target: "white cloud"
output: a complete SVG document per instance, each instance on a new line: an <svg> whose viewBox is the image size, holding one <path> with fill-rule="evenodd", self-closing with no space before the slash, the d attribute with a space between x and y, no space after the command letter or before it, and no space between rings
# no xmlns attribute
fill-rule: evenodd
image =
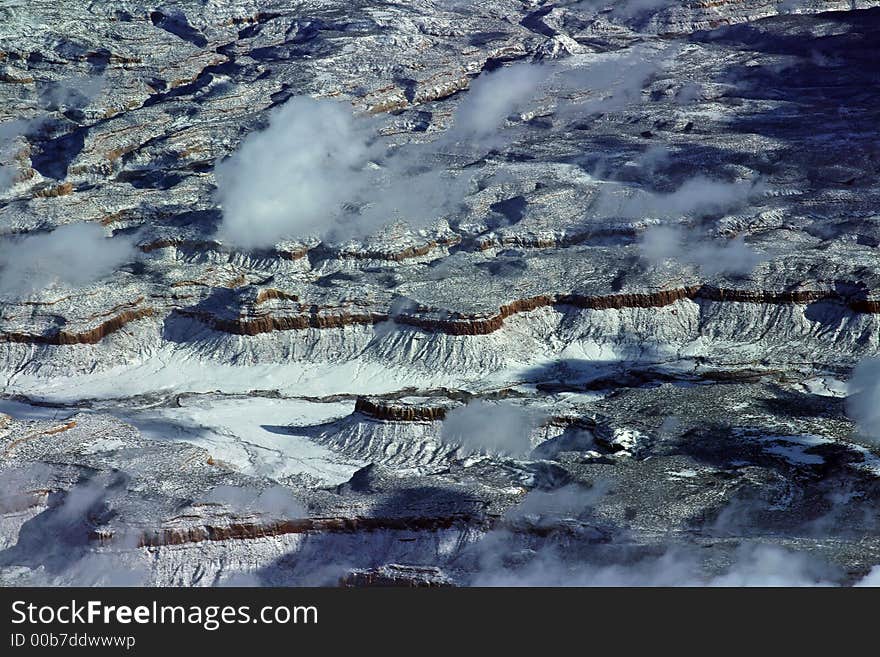
<svg viewBox="0 0 880 657"><path fill-rule="evenodd" d="M471 183L469 175L448 169L441 162L445 150L452 146L483 150L501 146L517 133L504 130L507 117L525 111L551 83L555 90L580 96L557 110L568 116L610 110L637 99L646 79L656 68L663 52L640 48L624 57L610 56L579 68L548 64L517 64L477 77L463 96L453 118L452 127L433 143L392 146L379 136L380 118L354 115L351 106L335 101L296 97L271 114L267 129L247 135L236 152L216 166L217 197L224 214L218 237L226 243L246 249L267 248L282 240L317 236L335 241L363 236L400 219L417 228L449 217L458 211Z"/></svg>
<svg viewBox="0 0 880 657"><path fill-rule="evenodd" d="M441 218L464 196L468 179L432 168L430 160L434 153L429 147L388 149L377 136L379 121L373 117L355 116L349 106L335 101L295 97L271 115L269 127L245 138L237 152L216 166L217 198L222 206L223 220L218 236L224 242L246 249L270 247L283 239L303 238L315 235L336 241L364 235L400 219L416 226Z"/></svg>
<svg viewBox="0 0 880 657"><path fill-rule="evenodd" d="M523 568L496 567L485 570L471 583L478 586L568 586L627 587L631 586L786 587L831 586L837 584L836 573L828 565L803 553L793 552L776 546L747 544L735 553L733 562L726 571L716 575L707 575L698 554L689 550L668 550L658 557L649 557L630 563L606 565L567 561L558 551L548 548L541 550Z"/></svg>
<svg viewBox="0 0 880 657"><path fill-rule="evenodd" d="M855 585L861 587L880 587L880 565L878 565L873 567L871 571L861 580Z"/></svg>
<svg viewBox="0 0 880 657"><path fill-rule="evenodd" d="M223 222L219 235L221 240L246 248L270 247L283 238L325 233L342 214L345 201L353 201L361 195L365 180L362 172L371 156L369 123L355 119L349 108L340 103L316 100L308 97L295 97L271 115L268 129L248 135L234 154L216 166L217 197L223 208Z"/></svg>
<svg viewBox="0 0 880 657"><path fill-rule="evenodd" d="M615 111L631 103L640 101L642 91L649 78L659 70L670 53L669 48L650 48L643 46L637 46L624 54L605 55L586 65L574 67L560 66L559 78L556 83L563 92L572 94L572 100L561 105L556 112L561 116L570 117Z"/></svg>

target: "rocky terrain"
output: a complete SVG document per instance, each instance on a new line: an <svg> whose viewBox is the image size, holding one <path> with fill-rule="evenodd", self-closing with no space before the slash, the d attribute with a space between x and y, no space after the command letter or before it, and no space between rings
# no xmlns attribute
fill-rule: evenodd
<svg viewBox="0 0 880 657"><path fill-rule="evenodd" d="M302 585L843 585L880 583L880 338L880 3L857 0L410 1L54 2L20 0L0 6L0 584Z"/></svg>

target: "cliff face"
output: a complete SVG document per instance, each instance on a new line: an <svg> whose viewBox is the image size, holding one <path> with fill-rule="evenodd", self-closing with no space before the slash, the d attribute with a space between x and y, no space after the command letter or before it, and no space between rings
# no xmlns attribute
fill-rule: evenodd
<svg viewBox="0 0 880 657"><path fill-rule="evenodd" d="M880 313L880 302L863 298L853 298L832 290L827 291L797 290L779 292L760 290L718 288L710 285L696 285L683 288L662 290L648 293L627 293L604 295L561 294L520 299L500 306L498 313L487 317L463 316L457 313L445 313L453 316L448 318L436 318L436 311L420 315L418 311L391 315L386 312L360 313L331 308L311 307L306 315L273 316L270 312L245 314L246 308L237 319L226 319L207 312L177 311L180 315L197 319L218 331L240 335L256 335L275 331L298 330L310 328L339 328L351 325L374 325L392 320L398 324L415 327L426 331L465 336L487 335L500 330L508 317L548 307L565 306L593 310L619 310L639 308L662 308L684 300L776 305L805 305L818 302L830 302L838 304L854 313ZM265 300L262 291L258 296L258 304Z"/></svg>
<svg viewBox="0 0 880 657"><path fill-rule="evenodd" d="M805 0L787 3L781 3L771 0L697 0L693 2L669 3L669 7L657 11L647 22L644 28L660 34L673 35L686 34L699 30L710 30L778 15L783 16L790 13L809 14L870 8L877 4L867 0Z"/></svg>
<svg viewBox="0 0 880 657"><path fill-rule="evenodd" d="M394 564L389 564L378 568L359 570L354 570L340 578L339 585L343 587L402 587L413 588L454 586L452 580L439 568L409 566Z"/></svg>
<svg viewBox="0 0 880 657"><path fill-rule="evenodd" d="M862 94L877 18L871 2L677 2L641 12L555 5L532 11L502 1L454 15L437 6L413 23L378 17L368 3L348 10L352 27L343 41L328 39L336 20L317 13L304 20L280 6L256 15L241 8L191 8L184 37L153 24L150 16L74 9L68 30L89 46L56 64L30 65L27 36L13 33L3 48L7 77L33 82L0 85L11 107L21 84L65 90L64 65L89 78L84 67L112 42L93 94L67 91L73 109L35 104L15 118L46 128L15 140L11 160L36 173L0 196L0 212L11 231L34 231L33 216L45 217L41 229L72 221L97 221L123 236L137 230L138 259L101 284L63 291L70 301L58 305L56 292L37 293L24 305L11 300L0 319L0 342L43 346L93 345L127 327L139 335L158 322L163 342L186 318L234 336L394 324L452 336L485 336L499 331L508 318L542 308L574 307L593 310L663 308L682 300L780 305L839 304L855 314L877 313L876 224L869 218L876 191L871 121ZM548 88L527 114L517 142L498 158L460 145L430 165L458 175L480 171L459 210L426 229L393 223L366 237L339 243L304 234L261 251L245 251L220 243L215 232L222 215L213 197L213 169L272 107L297 94L347 98L359 110L391 113L380 129L384 137L416 147L449 129L471 83L505 63L539 61L586 71L598 61L590 49L629 54L635 34L673 48L639 93L598 121L589 115L572 120L553 100L581 96L589 89ZM603 151L620 166L605 182L650 191L657 199L693 177L760 181L766 193L754 195L715 225L716 239L745 238L759 259L751 275L707 274L681 253L674 267L647 262L637 246L654 216L591 216L604 187L582 177ZM822 145L840 128L819 95L831 78L852 127L850 149L835 158ZM297 61L308 81L295 88L280 79L294 64L280 27L296 23ZM9 19L51 26L57 7L38 3L27 16L11 11ZM146 300L117 313L116 287ZM171 127L178 105L199 114L183 128ZM643 157L650 150L668 163L645 177ZM797 102L796 118L780 121L779 112ZM703 33L716 26L747 24L743 29ZM41 351L59 369L66 358ZM11 350L6 358L15 368L22 352ZM377 73L364 81L360 73L369 63ZM393 73L390 62L399 62L410 74ZM143 49L143 29L156 47ZM399 34L401 41L377 39L385 33ZM221 294L224 287L240 294L231 300ZM267 62L272 70L253 86ZM138 355L114 353L113 362ZM817 135L796 126L816 125Z"/></svg>
<svg viewBox="0 0 880 657"><path fill-rule="evenodd" d="M401 421L407 422L422 421L430 422L444 420L447 410L446 406L434 406L417 403L419 402L403 404L394 400L382 400L358 397L355 403L355 411L380 420Z"/></svg>
<svg viewBox="0 0 880 657"><path fill-rule="evenodd" d="M76 332L72 332L63 330L46 334L31 334L15 332L6 332L0 333L0 341L5 342L32 344L59 345L96 344L109 335L121 329L131 322L154 316L154 310L150 308L142 308L135 310L125 311L109 319L103 321L92 328Z"/></svg>
<svg viewBox="0 0 880 657"><path fill-rule="evenodd" d="M272 300L299 302L298 295L271 288L258 290L252 309L244 309L237 319L227 318L205 310L176 309L172 312L179 316L195 319L220 332L248 336L279 331L314 329L335 329L355 325L371 326L389 321L427 331L462 336L487 335L500 330L509 317L543 308L568 306L592 310L620 310L640 308L663 308L683 300L740 303L764 305L805 305L820 302L831 302L858 314L880 314L880 301L865 298L869 293L864 292L848 295L832 290L824 291L814 290L774 291L720 288L709 285L696 285L683 288L662 290L655 292L600 295L561 294L528 298L501 305L498 313L487 317L453 315L449 318L436 318L436 310L425 316L413 313L391 315L387 312L358 312L337 308L308 307L308 314L274 315L272 310L260 311L255 307ZM0 332L0 342L55 345L95 344L134 321L157 316L157 311L151 307L124 311L89 328L78 331L49 331L43 334L31 334L14 331Z"/></svg>
<svg viewBox="0 0 880 657"><path fill-rule="evenodd" d="M137 547L156 547L178 545L207 541L250 540L282 536L290 534L321 533L354 533L380 531L398 532L432 532L451 528L458 524L467 524L471 519L455 516L438 518L420 518L416 517L388 518L366 517L316 518L268 522L232 522L222 525L208 525L180 528L172 528L147 531L135 540ZM113 534L98 530L92 534L93 539L103 544L112 543Z"/></svg>
<svg viewBox="0 0 880 657"><path fill-rule="evenodd" d="M698 0L666 3L374 2L176 2L173 10L41 0L0 8L0 365L0 583L92 583L135 572L157 585L220 583L245 575L259 584L304 584L321 572L329 585L445 585L563 573L562 581L650 562L673 544L702 557L681 571L714 573L737 564L739 546L756 539L830 558L843 572L861 574L880 561L874 516L880 456L856 404L847 404L854 365L880 353L880 171L877 70L880 3L861 0ZM310 123L308 113L280 128L275 117L306 99L338 110L344 136L283 130ZM248 230L229 232L236 186L258 194L239 204ZM289 232L259 241L274 206ZM94 239L63 239L67 223L94 230ZM301 178L322 202L317 207L297 191ZM261 135L264 140L248 161L246 145Z"/></svg>

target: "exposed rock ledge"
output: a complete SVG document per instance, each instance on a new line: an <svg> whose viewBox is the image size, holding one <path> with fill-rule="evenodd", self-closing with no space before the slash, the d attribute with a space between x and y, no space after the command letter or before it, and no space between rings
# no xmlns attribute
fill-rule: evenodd
<svg viewBox="0 0 880 657"><path fill-rule="evenodd" d="M313 518L267 522L245 521L219 525L206 524L187 527L166 528L143 532L136 541L137 547L154 547L202 542L206 541L247 540L291 534L300 534L317 532L336 533L348 533L383 530L392 531L435 531L449 528L461 524L485 524L486 520L464 515L452 515L439 517L351 517ZM112 530L100 529L91 532L91 539L102 544L112 544L117 537Z"/></svg>
<svg viewBox="0 0 880 657"><path fill-rule="evenodd" d="M148 307L139 309L127 310L102 322L93 328L79 332L61 331L45 334L35 334L16 332L0 332L0 342L55 345L96 344L108 335L121 329L128 323L155 315L154 309Z"/></svg>
<svg viewBox="0 0 880 657"><path fill-rule="evenodd" d="M339 328L349 325L373 325L390 320L427 331L456 335L486 335L499 330L509 316L550 306L565 305L594 310L664 307L685 299L740 303L801 305L822 301L841 303L855 313L880 314L880 300L870 298L870 294L862 291L855 295L846 295L833 290L795 290L782 292L720 288L707 285L698 285L647 293L626 293L596 296L573 294L543 295L518 300L501 306L497 314L486 316L467 316L451 314L445 318L411 314L390 315L386 312L353 312L339 308L330 309L310 306L307 313L291 315L258 314L233 318L225 318L204 310L175 309L176 314L198 320L216 331L239 335L255 335L272 332L313 328ZM0 342L56 345L95 344L131 322L156 315L155 309L148 307L124 311L89 329L77 332L64 330L43 334L26 333L14 331L0 332ZM279 290L274 290L258 298L257 304L271 298L296 298Z"/></svg>
<svg viewBox="0 0 880 657"><path fill-rule="evenodd" d="M350 571L339 580L339 586L348 588L361 587L419 587L448 587L455 586L454 582L439 568L431 566L415 566L395 564L387 564L376 568L364 569L357 569Z"/></svg>
<svg viewBox="0 0 880 657"><path fill-rule="evenodd" d="M394 403L371 398L357 397L355 405L355 411L376 419L391 421L438 421L444 419L449 408L443 406L431 406L423 404L410 404Z"/></svg>
<svg viewBox="0 0 880 657"><path fill-rule="evenodd" d="M268 332L312 328L334 328L358 324L375 324L393 319L396 323L412 326L428 331L457 335L486 335L499 330L507 318L513 315L555 305L566 305L593 310L664 307L685 299L724 302L801 305L822 301L840 302L856 313L880 313L880 301L868 298L869 294L861 293L856 297L844 295L836 291L798 290L776 292L772 291L727 289L706 285L699 285L648 293L627 293L593 296L573 294L543 295L519 300L501 306L497 314L489 316L468 316L430 317L411 314L391 315L379 312L349 312L336 308L325 314L321 308L311 307L308 314L277 316L267 314L250 317L224 318L205 311L177 310L179 314L196 319L219 331L240 335L255 335Z"/></svg>
<svg viewBox="0 0 880 657"><path fill-rule="evenodd" d="M408 531L431 532L466 527L488 531L502 526L519 533L546 536L557 533L589 535L592 540L599 542L605 540L603 530L578 521L566 520L550 522L537 522L528 518L507 519L498 515L461 513L447 515L427 516L371 517L362 516L346 517L324 517L262 522L257 520L233 522L226 524L196 524L183 527L170 527L147 530L135 535L135 541L127 541L131 534L125 533L118 535L113 529L99 528L90 532L90 540L103 545L111 545L120 540L127 545L132 544L140 548L149 548L196 543L208 541L251 540L293 534L324 533L354 533L378 531Z"/></svg>

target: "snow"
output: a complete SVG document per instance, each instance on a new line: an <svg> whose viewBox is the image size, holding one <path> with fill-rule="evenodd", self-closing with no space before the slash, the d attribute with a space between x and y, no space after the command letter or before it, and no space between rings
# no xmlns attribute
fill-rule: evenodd
<svg viewBox="0 0 880 657"><path fill-rule="evenodd" d="M334 485L347 481L356 470L367 462L344 457L310 440L306 433L306 427L330 421L351 414L354 401L325 402L253 396L199 395L178 399L179 406L137 406L131 398L93 408L50 408L9 400L0 400L0 411L19 419L65 419L79 412L107 412L135 426L145 437L157 440L183 441L206 449L213 458L226 463L245 474L278 479L290 476L307 475L326 485ZM115 449L121 443L118 439L108 437L92 442L87 450L91 453Z"/></svg>
<svg viewBox="0 0 880 657"><path fill-rule="evenodd" d="M80 450L84 453L97 453L105 451L110 451L124 447L125 444L123 440L117 437L104 437L90 443L86 449Z"/></svg>
<svg viewBox="0 0 880 657"><path fill-rule="evenodd" d="M802 382L802 385L808 393L821 396L832 397L845 397L847 394L847 386L846 382L830 376L825 376L808 379Z"/></svg>
<svg viewBox="0 0 880 657"><path fill-rule="evenodd" d="M775 446L765 448L766 452L783 458L790 463L796 465L821 465L826 461L821 456L805 453L805 447L798 445L773 445Z"/></svg>
<svg viewBox="0 0 880 657"><path fill-rule="evenodd" d="M510 385L510 381L522 378L523 374L557 362L553 357L537 356L526 360L510 359L503 367L485 370L462 363L460 367L420 367L403 361L396 363L376 357L365 356L349 360L284 361L237 364L191 355L165 345L143 361L126 363L87 373L51 377L22 373L11 374L1 392L9 396L18 394L46 402L69 403L87 399L111 399L158 393L170 394L182 392L244 394L256 390L273 390L290 397L317 397L345 394L382 394L410 387L422 389L445 387L453 389L479 390ZM591 378L604 370L595 367L584 378ZM469 349L479 354L480 345L469 345Z"/></svg>
<svg viewBox="0 0 880 657"><path fill-rule="evenodd" d="M684 470L673 471L668 473L668 478L673 480L682 479L689 479L694 478L698 476L698 472L692 469L682 469Z"/></svg>
<svg viewBox="0 0 880 657"><path fill-rule="evenodd" d="M792 435L788 436L770 435L758 436L759 441L764 444L763 448L765 452L781 457L793 465L820 465L825 463L824 458L819 455L807 453L808 449L821 445L834 443L831 439L813 435Z"/></svg>
<svg viewBox="0 0 880 657"><path fill-rule="evenodd" d="M77 412L71 409L39 406L7 399L0 399L0 413L4 413L12 416L17 419L24 420L65 420Z"/></svg>
<svg viewBox="0 0 880 657"><path fill-rule="evenodd" d="M315 397L338 394L380 394L411 385L413 376L386 366L364 362L333 364L276 363L242 366L195 360L180 360L168 365L159 358L141 364L115 367L98 373L51 379L34 376L19 376L4 392L23 394L42 400L62 403L86 399L108 399L130 397L143 394L188 392L205 393L220 391L230 394L243 394L255 390L275 390L288 396ZM419 383L426 383L420 376Z"/></svg>
<svg viewBox="0 0 880 657"><path fill-rule="evenodd" d="M304 431L305 427L330 421L349 414L353 409L353 402L320 403L294 399L278 399L262 397L217 397L210 396L184 400L181 407L143 409L116 409L114 414L136 426L145 436L159 440L178 440L194 444L207 450L213 458L229 464L244 473L278 479L293 475L308 475L330 485L346 482L355 471L367 463L346 458L310 440Z"/></svg>

